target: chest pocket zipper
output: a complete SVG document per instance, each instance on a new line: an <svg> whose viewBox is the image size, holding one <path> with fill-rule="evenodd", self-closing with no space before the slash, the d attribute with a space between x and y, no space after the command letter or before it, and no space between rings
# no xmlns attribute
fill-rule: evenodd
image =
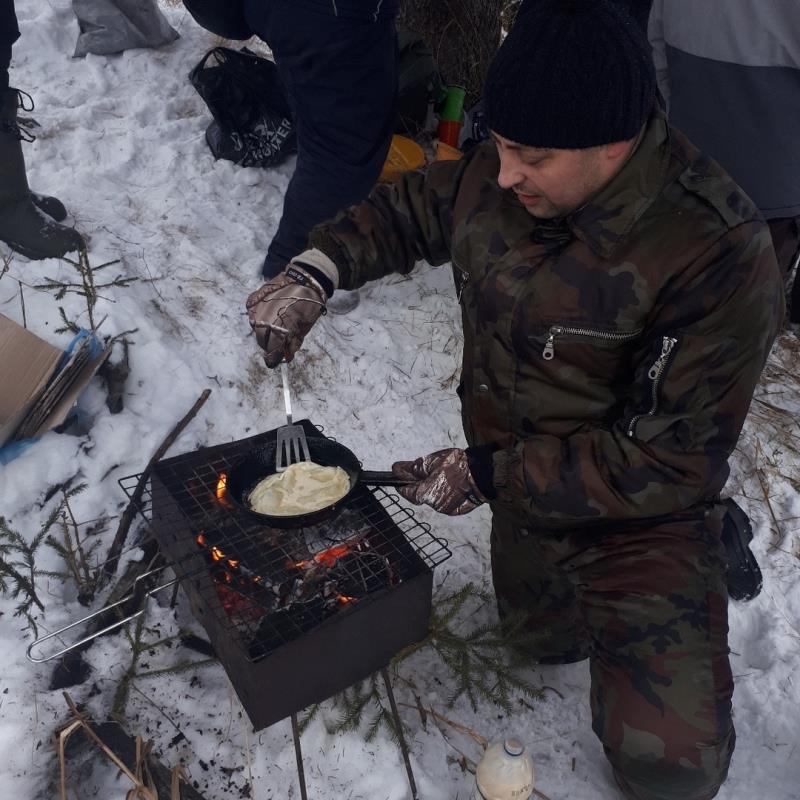
<svg viewBox="0 0 800 800"><path fill-rule="evenodd" d="M615 341L619 342L634 339L641 334L642 328L632 332L618 333L583 328L559 326L555 325L549 328L548 335L542 354L545 360L552 360L555 356L555 340L557 336L569 335L582 336L610 341Z"/></svg>
<svg viewBox="0 0 800 800"><path fill-rule="evenodd" d="M627 431L628 438L632 438L635 432L635 428L639 420L645 417L650 417L655 415L658 407L658 393L663 374L670 359L672 353L677 343L677 339L672 337L664 336L662 339L662 350L659 356L648 371L648 378L651 383L651 404L650 409L645 413L636 415L631 419Z"/></svg>

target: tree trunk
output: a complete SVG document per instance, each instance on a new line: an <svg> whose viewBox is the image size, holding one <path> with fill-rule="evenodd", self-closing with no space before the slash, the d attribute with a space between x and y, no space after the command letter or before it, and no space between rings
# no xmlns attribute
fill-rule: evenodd
<svg viewBox="0 0 800 800"><path fill-rule="evenodd" d="M422 35L431 50L445 84L463 85L467 91L466 108L482 95L484 81L489 64L500 42L501 15L505 0L403 0L398 20L399 25Z"/></svg>

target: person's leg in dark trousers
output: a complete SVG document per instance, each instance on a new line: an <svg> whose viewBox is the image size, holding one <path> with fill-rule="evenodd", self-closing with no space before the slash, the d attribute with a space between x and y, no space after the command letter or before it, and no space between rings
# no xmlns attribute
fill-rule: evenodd
<svg viewBox="0 0 800 800"><path fill-rule="evenodd" d="M11 62L12 46L20 36L14 5L14 0L0 0L0 92L9 88L9 79L8 70Z"/></svg>
<svg viewBox="0 0 800 800"><path fill-rule="evenodd" d="M724 548L718 539L721 523L714 520L683 520L640 529L630 526L613 534L591 531L556 535L533 531L504 544L495 525L492 542L493 574L501 607L524 602L534 631L539 624L544 634L541 653L547 661L555 655L550 645L569 648L571 638L590 650L592 726L602 743L622 794L630 800L710 800L726 777L735 739L731 716L732 679L728 659ZM526 553L525 541L533 548Z"/></svg>
<svg viewBox="0 0 800 800"><path fill-rule="evenodd" d="M386 158L392 134L396 85L396 41L393 15L379 15L377 21L365 13L364 19L335 16L332 10L315 10L296 0L248 0L246 10L249 24L272 49L279 72L287 87L297 126L298 148L296 168L285 197L282 218L264 264L264 276L273 278L292 258L305 248L311 228L347 207L362 201L374 186Z"/></svg>
<svg viewBox="0 0 800 800"><path fill-rule="evenodd" d="M8 244L13 250L33 259L59 257L84 245L83 239L77 232L54 222L66 218L66 211L58 199L32 193L28 186L21 141L28 137L22 133L17 120L17 113L22 97L30 98L9 86L8 70L11 62L12 46L20 36L13 0L0 0L0 240ZM25 108L32 109L32 103Z"/></svg>

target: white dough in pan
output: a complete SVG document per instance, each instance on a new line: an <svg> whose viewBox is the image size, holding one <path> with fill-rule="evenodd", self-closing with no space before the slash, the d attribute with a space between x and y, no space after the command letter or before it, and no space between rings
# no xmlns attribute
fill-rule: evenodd
<svg viewBox="0 0 800 800"><path fill-rule="evenodd" d="M291 464L285 471L273 474L259 482L251 492L248 499L251 509L258 513L275 516L294 516L313 512L330 506L343 497L350 490L350 480L347 472L340 467L324 466L308 461Z"/></svg>

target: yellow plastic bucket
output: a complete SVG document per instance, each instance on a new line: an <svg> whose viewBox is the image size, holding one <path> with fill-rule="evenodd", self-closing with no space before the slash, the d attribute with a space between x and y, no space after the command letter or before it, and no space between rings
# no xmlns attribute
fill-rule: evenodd
<svg viewBox="0 0 800 800"><path fill-rule="evenodd" d="M399 135L393 135L388 154L379 178L379 182L393 182L399 180L404 173L423 167L426 162L424 151L417 143L406 137Z"/></svg>

